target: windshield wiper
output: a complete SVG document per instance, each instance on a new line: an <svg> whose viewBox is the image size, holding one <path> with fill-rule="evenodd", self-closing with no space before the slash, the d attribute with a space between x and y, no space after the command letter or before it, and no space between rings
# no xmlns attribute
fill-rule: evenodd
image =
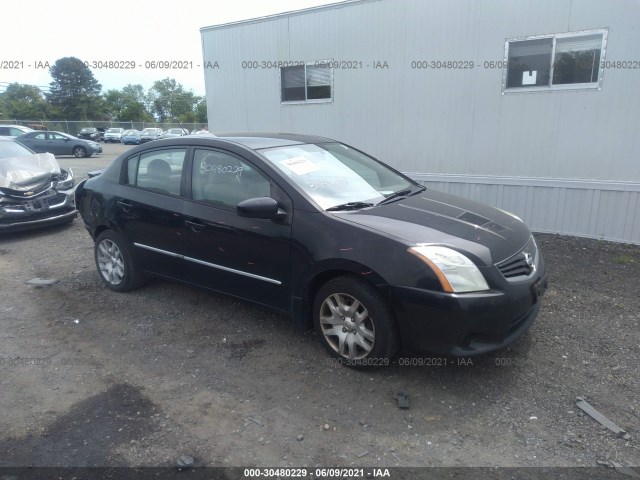
<svg viewBox="0 0 640 480"><path fill-rule="evenodd" d="M378 203L377 205L380 205L388 203L392 200L396 199L400 197L406 196L424 191L427 188L423 186L419 186L418 190L414 191L414 187L409 188L397 191L391 194L387 197Z"/></svg>
<svg viewBox="0 0 640 480"><path fill-rule="evenodd" d="M373 206L373 203L361 202L348 202L343 204L337 205L326 209L326 211L330 211L351 210L355 210Z"/></svg>

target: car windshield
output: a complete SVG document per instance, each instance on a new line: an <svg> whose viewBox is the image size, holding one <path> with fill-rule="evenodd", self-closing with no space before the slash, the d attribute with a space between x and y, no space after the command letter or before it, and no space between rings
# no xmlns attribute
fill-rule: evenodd
<svg viewBox="0 0 640 480"><path fill-rule="evenodd" d="M135 130L129 130L125 132L124 131L124 135L137 135L139 132Z"/></svg>
<svg viewBox="0 0 640 480"><path fill-rule="evenodd" d="M337 143L330 143L295 145L260 150L270 163L286 175L322 208L326 209L343 205L364 207L376 204L397 192L403 191L417 185L370 157L345 145Z"/></svg>
<svg viewBox="0 0 640 480"><path fill-rule="evenodd" d="M23 156L32 155L32 152L20 144L16 142L10 141L2 141L0 144L0 158L4 158L17 157Z"/></svg>
<svg viewBox="0 0 640 480"><path fill-rule="evenodd" d="M107 133L120 133L120 129L118 128L111 128L107 130Z"/></svg>

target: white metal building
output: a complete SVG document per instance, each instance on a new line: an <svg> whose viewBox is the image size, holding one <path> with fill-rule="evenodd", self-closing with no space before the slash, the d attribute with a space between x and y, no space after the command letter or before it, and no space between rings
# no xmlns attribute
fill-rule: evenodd
<svg viewBox="0 0 640 480"><path fill-rule="evenodd" d="M201 29L209 126L212 131L276 131L315 134L338 139L378 157L430 187L469 197L513 212L522 217L534 231L563 233L640 244L640 2L636 0L357 0Z"/></svg>

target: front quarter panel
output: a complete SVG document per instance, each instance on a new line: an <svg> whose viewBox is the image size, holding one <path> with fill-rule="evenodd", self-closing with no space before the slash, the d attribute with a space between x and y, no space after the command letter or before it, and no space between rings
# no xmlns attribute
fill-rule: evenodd
<svg viewBox="0 0 640 480"><path fill-rule="evenodd" d="M407 252L408 245L397 239L368 228L351 223L329 213L295 210L292 237L292 315L295 323L309 327L310 307L313 301L314 291L329 278L346 273L359 277L376 286L383 295L389 290L385 286L396 284L425 287L435 290L441 290L440 284L433 272L422 262Z"/></svg>

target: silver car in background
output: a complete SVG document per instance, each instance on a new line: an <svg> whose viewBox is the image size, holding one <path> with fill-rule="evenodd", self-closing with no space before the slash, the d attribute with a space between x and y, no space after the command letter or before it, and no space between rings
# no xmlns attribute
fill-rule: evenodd
<svg viewBox="0 0 640 480"><path fill-rule="evenodd" d="M75 206L74 191L75 184L72 171L61 169L54 155L50 153L36 153L14 140L0 136L0 232L23 230L70 222L76 217L77 213Z"/></svg>
<svg viewBox="0 0 640 480"><path fill-rule="evenodd" d="M121 143L122 137L125 131L123 128L112 127L107 130L104 135L104 143Z"/></svg>
<svg viewBox="0 0 640 480"><path fill-rule="evenodd" d="M163 133L162 129L158 128L146 128L142 131L140 139L140 143L144 143L149 141L156 140L163 138L164 133Z"/></svg>

